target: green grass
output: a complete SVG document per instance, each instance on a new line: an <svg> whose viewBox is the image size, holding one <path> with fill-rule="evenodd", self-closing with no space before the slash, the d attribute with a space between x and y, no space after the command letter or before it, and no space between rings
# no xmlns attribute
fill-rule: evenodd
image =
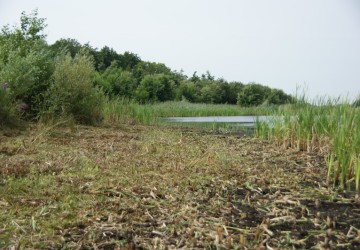
<svg viewBox="0 0 360 250"><path fill-rule="evenodd" d="M265 115L278 109L277 107L271 107L267 106L261 107L241 107L237 105L219 104L196 104L182 101L175 102L175 101L160 103L141 105L134 101L118 98L120 99L108 100L105 106L105 121L109 123L137 123L147 125L151 125L158 124L161 117L176 117L221 116L230 116L253 115Z"/></svg>
<svg viewBox="0 0 360 250"><path fill-rule="evenodd" d="M325 160L328 166L328 183L332 178L332 183L342 189L350 189L355 183L355 189L359 192L360 166L360 130L359 126L360 120L360 110L351 106L348 102L339 102L339 100L320 100L310 104L303 95L293 106L273 112L278 117L271 126L264 122L257 123L257 135L270 140L280 146L281 145L285 148L294 148L311 152L321 152L327 155Z"/></svg>

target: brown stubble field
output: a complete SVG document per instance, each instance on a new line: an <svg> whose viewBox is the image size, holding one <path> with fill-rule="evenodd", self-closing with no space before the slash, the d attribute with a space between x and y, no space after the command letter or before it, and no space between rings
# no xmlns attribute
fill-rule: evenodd
<svg viewBox="0 0 360 250"><path fill-rule="evenodd" d="M284 150L261 140L245 136L205 133L200 130L161 127L141 126L94 127L78 126L70 128L46 127L35 125L26 131L19 132L7 131L0 134L0 248L49 249L296 249L360 249L360 204L354 193L338 192L326 184L327 168L321 153L309 153L290 149Z"/></svg>

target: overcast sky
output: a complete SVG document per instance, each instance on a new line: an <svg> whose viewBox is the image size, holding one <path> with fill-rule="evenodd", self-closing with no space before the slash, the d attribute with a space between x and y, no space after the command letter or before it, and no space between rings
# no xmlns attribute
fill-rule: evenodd
<svg viewBox="0 0 360 250"><path fill-rule="evenodd" d="M256 82L283 90L290 94L295 94L297 86L306 86L309 97L324 96L335 97L339 96L353 98L360 94L360 0L170 0L105 0L101 1L89 0L0 0L0 26L18 23L22 10L28 13L37 8L40 17L44 17L48 26L45 32L48 36L47 40L50 44L61 38L73 38L82 43L89 43L94 47L100 48L106 45L121 53L128 51L138 54L142 60L164 63L174 70L184 70L185 74L191 76L193 72L204 73L208 70L217 77L221 77L229 81Z"/></svg>

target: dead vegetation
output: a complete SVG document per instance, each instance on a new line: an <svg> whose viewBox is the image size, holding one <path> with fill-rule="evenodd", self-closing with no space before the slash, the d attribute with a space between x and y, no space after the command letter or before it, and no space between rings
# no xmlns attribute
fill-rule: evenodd
<svg viewBox="0 0 360 250"><path fill-rule="evenodd" d="M153 127L130 126L124 127L97 128L93 127L57 128L48 129L36 127L19 134L0 134L0 248L93 249L299 249L360 249L360 204L353 193L340 193L325 186L327 170L323 156L299 151L281 150L262 141L247 137L219 136L191 131Z"/></svg>

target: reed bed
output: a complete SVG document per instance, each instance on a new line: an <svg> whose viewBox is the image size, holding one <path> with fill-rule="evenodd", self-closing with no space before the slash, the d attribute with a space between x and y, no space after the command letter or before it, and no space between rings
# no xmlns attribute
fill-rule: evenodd
<svg viewBox="0 0 360 250"><path fill-rule="evenodd" d="M183 101L173 101L161 103L147 104L143 105L136 102L136 101L120 98L116 99L108 100L105 106L105 121L112 124L115 123L134 123L146 125L150 125L159 124L162 117L177 117L212 116L229 116L252 115L261 115L268 114L279 109L275 106L251 107L241 107L236 105L220 104L196 104Z"/></svg>
<svg viewBox="0 0 360 250"><path fill-rule="evenodd" d="M294 148L301 151L314 152L321 152L325 157L328 169L327 182L343 190L350 190L354 187L359 193L360 169L360 130L359 126L360 118L360 112L359 108L352 107L347 101L341 102L338 100L326 100L322 99L317 102L309 103L305 97L301 97L295 104L284 109L280 109L274 112L275 118L270 122L257 122L257 136L268 139L276 144L285 148Z"/></svg>

